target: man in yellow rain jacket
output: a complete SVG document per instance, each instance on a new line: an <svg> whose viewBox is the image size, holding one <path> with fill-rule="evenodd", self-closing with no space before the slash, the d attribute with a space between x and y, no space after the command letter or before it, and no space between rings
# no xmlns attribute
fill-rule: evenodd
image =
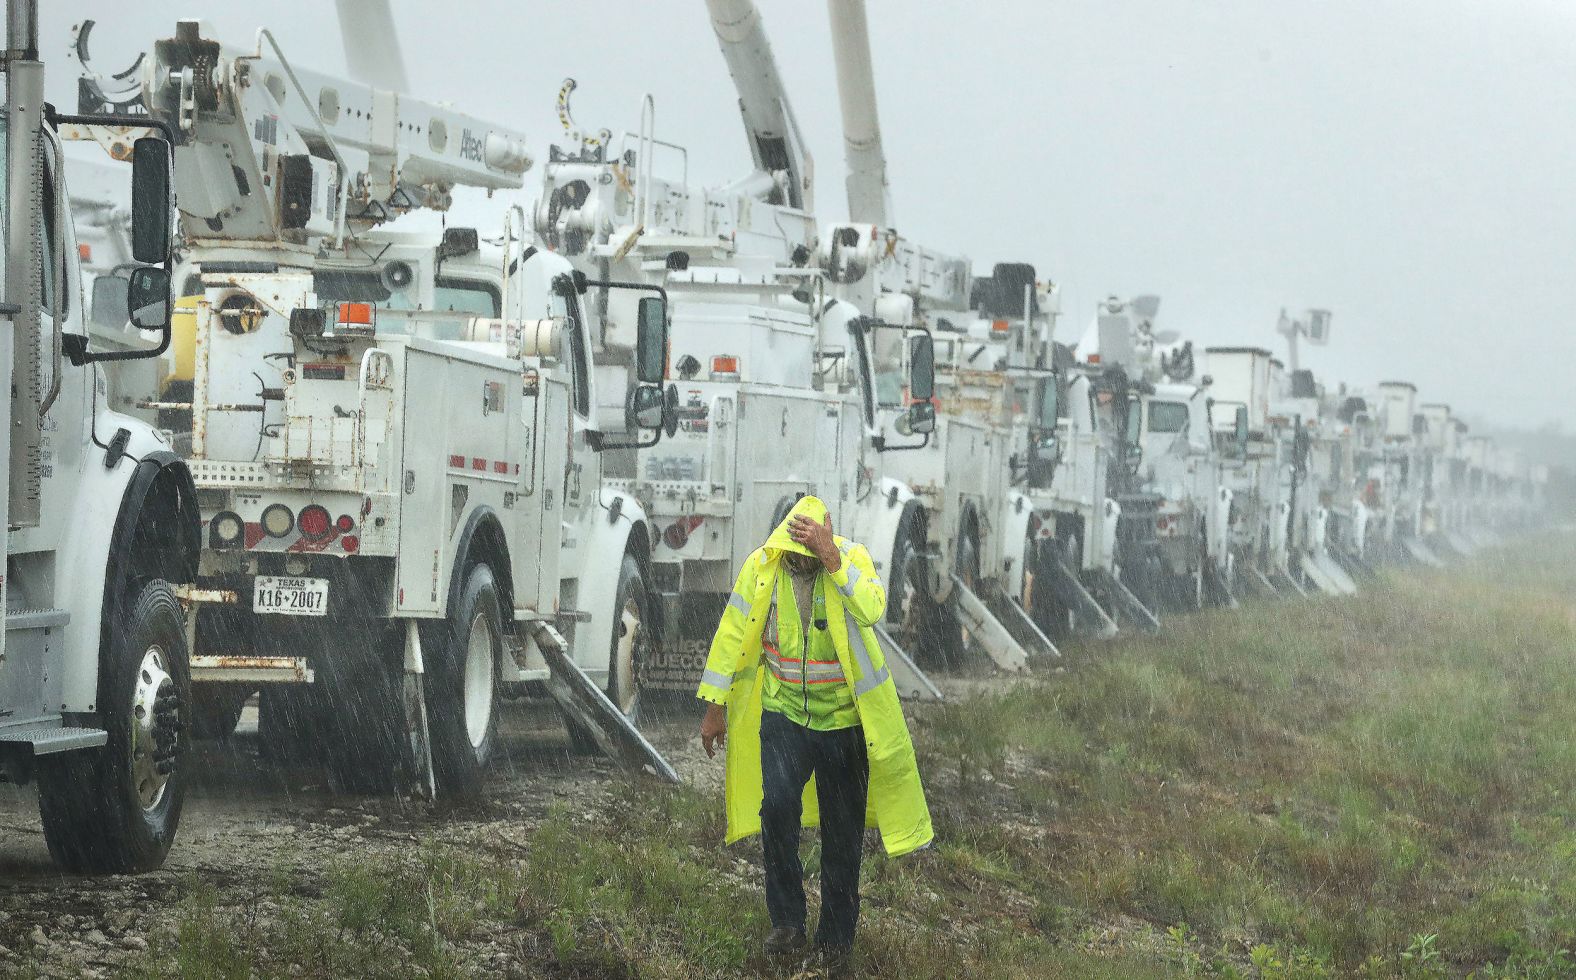
<svg viewBox="0 0 1576 980"><path fill-rule="evenodd" d="M831 518L822 500L803 496L763 546L745 560L711 646L697 697L710 703L700 729L708 756L726 739L726 800L728 844L758 831L762 833L767 904L773 928L767 940L768 954L790 953L805 943L806 909L798 847L800 826L822 826L822 911L816 941L818 955L831 967L849 962L859 910L858 881L865 825L878 828L888 855L899 856L930 844L933 834L915 757L896 691L872 627L883 617L886 595L865 547L832 534Z"/></svg>

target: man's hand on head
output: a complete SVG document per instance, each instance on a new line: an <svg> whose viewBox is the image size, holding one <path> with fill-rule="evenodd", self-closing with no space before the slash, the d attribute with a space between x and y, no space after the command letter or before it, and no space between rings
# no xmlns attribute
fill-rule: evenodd
<svg viewBox="0 0 1576 980"><path fill-rule="evenodd" d="M795 516L790 523L789 532L791 538L814 554L821 562L827 572L836 572L841 566L842 560L834 539L829 512L822 524L803 514Z"/></svg>

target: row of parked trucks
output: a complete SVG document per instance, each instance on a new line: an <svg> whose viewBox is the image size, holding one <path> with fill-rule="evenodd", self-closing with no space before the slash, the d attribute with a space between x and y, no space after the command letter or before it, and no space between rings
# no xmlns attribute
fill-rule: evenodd
<svg viewBox="0 0 1576 980"><path fill-rule="evenodd" d="M1159 629L1163 616L1256 593L1351 592L1375 562L1469 551L1539 513L1540 474L1397 381L1363 393L1322 385L1295 364L1295 339L1325 340L1328 313L1284 320L1292 368L1259 347L1195 349L1156 328L1158 298L1107 299L1076 345L1057 339L1060 293L1031 264L1002 262L981 276L968 258L914 242L897 231L886 178L863 2L829 0L849 174L846 207L817 208L813 165L752 2L707 0L708 13L736 87L753 169L721 188L691 186L687 150L661 140L649 95L631 132L580 129L571 113L572 80L558 94L563 141L548 148L535 203L502 205L485 231L418 220L448 211L457 189L518 193L534 160L527 135L409 94L389 6L365 0L338 3L351 78L296 66L267 29L239 47L186 20L123 73L99 76L87 64L91 21L75 29L83 105L70 117L43 106L33 3L9 2L4 313L12 328L5 656L0 661L0 763L9 779L36 779L50 853L74 870L133 870L158 865L175 835L192 738L226 736L255 697L264 756L322 765L338 789L465 796L484 786L504 698L542 697L563 712L570 741L671 779L674 772L639 732L642 705L665 692L692 690L737 566L803 493L826 499L842 532L869 547L890 597L879 637L904 697L940 698L926 672L977 660L1011 673L1052 661L1066 635ZM64 141L90 141L132 168L133 197L120 204L66 177Z"/></svg>

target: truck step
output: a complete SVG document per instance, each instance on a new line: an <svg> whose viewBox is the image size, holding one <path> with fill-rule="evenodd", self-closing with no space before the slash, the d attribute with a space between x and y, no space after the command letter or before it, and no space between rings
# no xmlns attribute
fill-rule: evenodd
<svg viewBox="0 0 1576 980"><path fill-rule="evenodd" d="M888 668L891 673L900 698L919 701L943 701L944 697L939 689L924 673L884 626L877 624L874 629Z"/></svg>
<svg viewBox="0 0 1576 980"><path fill-rule="evenodd" d="M230 682L262 683L312 683L316 678L306 658L285 656L263 656L214 654L190 656L191 679L193 683Z"/></svg>
<svg viewBox="0 0 1576 980"><path fill-rule="evenodd" d="M5 631L45 629L66 626L70 620L69 612L60 609L27 609L7 612L5 619Z"/></svg>
<svg viewBox="0 0 1576 980"><path fill-rule="evenodd" d="M535 621L529 625L551 673L546 687L562 709L592 736L606 755L634 770L649 769L660 778L671 783L680 783L678 774L661 754L607 697L605 693L574 663L567 650L567 642L552 625L544 621Z"/></svg>
<svg viewBox="0 0 1576 980"><path fill-rule="evenodd" d="M39 756L101 746L107 743L107 732L101 729L82 727L66 727L43 723L0 729L0 743L31 745L33 756Z"/></svg>

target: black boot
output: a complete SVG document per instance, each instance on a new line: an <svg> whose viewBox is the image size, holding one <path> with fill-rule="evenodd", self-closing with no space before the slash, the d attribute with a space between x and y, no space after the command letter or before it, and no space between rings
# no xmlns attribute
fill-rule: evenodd
<svg viewBox="0 0 1576 980"><path fill-rule="evenodd" d="M791 927L774 927L767 936L764 946L765 953L769 956L784 956L796 953L804 947L806 940L806 934L804 929Z"/></svg>

